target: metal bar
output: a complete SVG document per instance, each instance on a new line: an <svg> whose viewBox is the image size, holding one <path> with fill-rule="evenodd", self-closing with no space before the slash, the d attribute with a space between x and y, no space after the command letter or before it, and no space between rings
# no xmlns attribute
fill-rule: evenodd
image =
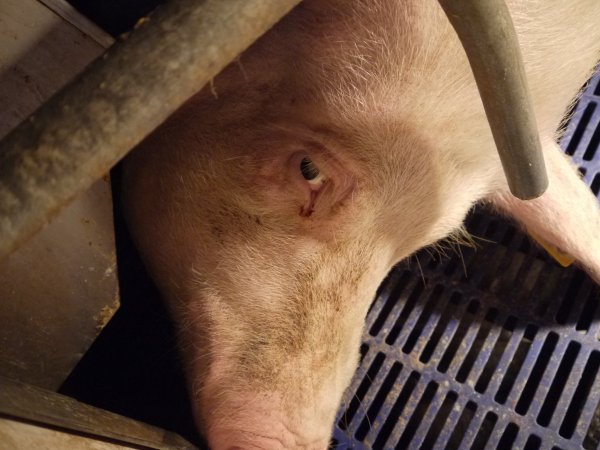
<svg viewBox="0 0 600 450"><path fill-rule="evenodd" d="M524 200L536 198L545 192L548 183L537 126L529 94L517 36L507 7L503 0L438 0L460 39L470 63L507 179L510 190L517 197Z"/></svg>
<svg viewBox="0 0 600 450"><path fill-rule="evenodd" d="M85 70L83 74L56 95L0 142L0 259L5 257L41 227L68 202L102 176L132 148L294 6L299 0L173 0L145 21L124 41L115 45Z"/></svg>
<svg viewBox="0 0 600 450"><path fill-rule="evenodd" d="M147 449L164 450L197 450L197 448L177 434L85 404L63 395L26 384L0 376L0 418L6 418L38 424L43 427L56 428L70 433L81 434L119 444L130 446L142 446Z"/></svg>

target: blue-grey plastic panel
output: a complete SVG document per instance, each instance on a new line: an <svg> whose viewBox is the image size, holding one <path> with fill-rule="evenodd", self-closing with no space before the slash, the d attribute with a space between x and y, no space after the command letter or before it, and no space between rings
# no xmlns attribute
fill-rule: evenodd
<svg viewBox="0 0 600 450"><path fill-rule="evenodd" d="M363 359L339 412L332 445L338 449L493 449L596 449L600 441L600 290L582 271L574 267L563 269L510 223L482 208L475 209L466 220L470 234L478 237L478 248L461 247L447 257L424 251L394 269L382 285L368 315L362 349ZM600 73L589 82L560 143L580 168L586 182L598 197L600 184L600 79Z"/></svg>

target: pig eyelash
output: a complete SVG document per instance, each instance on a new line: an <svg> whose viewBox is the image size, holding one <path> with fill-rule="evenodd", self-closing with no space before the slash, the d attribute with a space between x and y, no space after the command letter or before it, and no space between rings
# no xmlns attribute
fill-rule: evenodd
<svg viewBox="0 0 600 450"><path fill-rule="evenodd" d="M300 163L300 170L303 177L306 181L314 187L320 186L325 182L325 177L320 171L309 157L304 157Z"/></svg>

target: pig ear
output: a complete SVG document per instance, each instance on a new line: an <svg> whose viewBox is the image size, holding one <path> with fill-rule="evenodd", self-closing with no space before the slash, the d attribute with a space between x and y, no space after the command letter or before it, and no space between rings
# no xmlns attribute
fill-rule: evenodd
<svg viewBox="0 0 600 450"><path fill-rule="evenodd" d="M576 170L554 142L544 144L544 154L548 171L549 185L547 192L537 199L525 201L513 197L507 190L495 193L491 198L492 203L501 211L513 217L525 227L529 234L553 253L557 260L569 255L580 264L596 281L600 284L600 210L598 201L580 178Z"/></svg>

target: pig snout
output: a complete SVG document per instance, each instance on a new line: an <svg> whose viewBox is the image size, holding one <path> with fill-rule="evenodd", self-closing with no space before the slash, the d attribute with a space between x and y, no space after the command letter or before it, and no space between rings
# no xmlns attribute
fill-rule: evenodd
<svg viewBox="0 0 600 450"><path fill-rule="evenodd" d="M239 261L240 268L227 267L230 283L220 285L219 281L224 274L202 275L201 301L186 304L180 322L188 325L181 333L186 354L195 416L212 449L326 449L331 434L338 405L358 363L358 351L364 317L369 302L355 301L356 291L340 286L343 275L368 277L358 290L369 290L360 296L370 297L376 285L375 278L358 272L355 268L339 264L338 274L331 266L333 256L327 250L314 248L313 263L296 255L304 269L298 268L280 276L278 281L269 280L267 272L283 263L284 255L272 255L261 262L253 260L252 269ZM340 256L354 266L354 257L342 251ZM207 341L202 345L197 345L200 334ZM239 248L241 260L250 261ZM236 292L244 292L244 298L236 297ZM313 278L308 285L306 277Z"/></svg>
<svg viewBox="0 0 600 450"><path fill-rule="evenodd" d="M270 391L261 393L261 387L248 386L240 391L240 381L234 380L224 375L219 381L209 378L203 392L196 397L195 412L199 425L203 430L212 450L242 449L289 450L293 449L322 450L327 449L337 407L342 392L349 380L336 386L315 386L315 377L324 378L323 372L311 375L307 373L300 382L300 387L289 374L284 376L289 386L275 391L273 385ZM349 359L355 363L356 358L349 354ZM234 392L230 392L232 386L239 386Z"/></svg>
<svg viewBox="0 0 600 450"><path fill-rule="evenodd" d="M281 397L271 395L259 396L253 395L245 399L240 395L236 400L237 406L230 409L233 413L226 418L222 418L212 425L207 432L207 438L213 450L229 450L233 449L246 450L254 449L277 450L303 449L308 450L322 450L327 449L331 432L331 426L327 417L323 417L319 411L312 411L312 418L309 423L300 424L300 422L290 420L293 416L283 411L281 407ZM301 409L305 405L297 405L297 409Z"/></svg>

